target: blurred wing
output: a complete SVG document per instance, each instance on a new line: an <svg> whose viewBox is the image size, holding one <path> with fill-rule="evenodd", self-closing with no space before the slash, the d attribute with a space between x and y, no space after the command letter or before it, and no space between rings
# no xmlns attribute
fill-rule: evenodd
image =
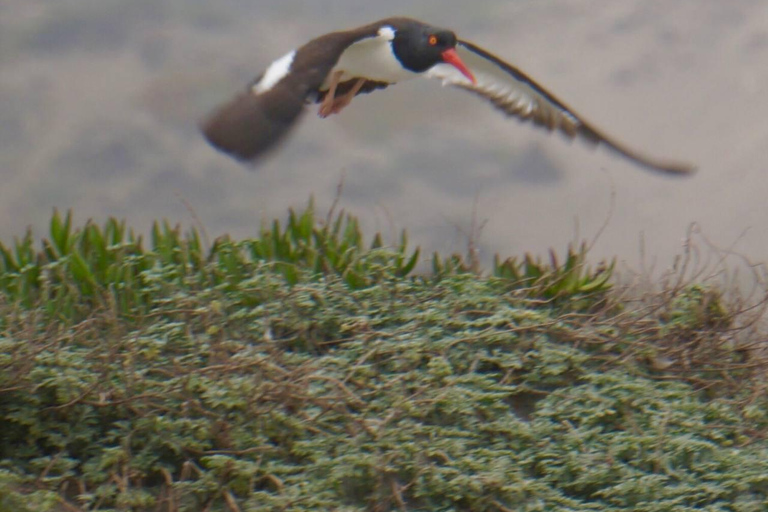
<svg viewBox="0 0 768 512"><path fill-rule="evenodd" d="M469 91L481 96L507 115L516 117L523 121L529 120L536 125L551 131L557 130L572 139L579 138L595 145L603 145L646 168L667 173L684 174L694 170L693 166L683 163L656 159L633 150L599 130L568 106L521 71L471 43L460 40L456 47L456 52L476 78L476 84L472 83L452 65L442 63L433 67L427 72L428 76L441 79L444 85L452 85Z"/></svg>
<svg viewBox="0 0 768 512"><path fill-rule="evenodd" d="M239 160L246 161L253 161L277 145L286 136L301 114L306 100L306 94L282 88L277 88L261 93L254 92L253 88L248 88L215 110L201 123L201 129L205 137L213 146Z"/></svg>
<svg viewBox="0 0 768 512"><path fill-rule="evenodd" d="M201 124L201 130L208 141L219 150L243 161L254 161L274 147L287 136L302 114L305 104L314 99L327 76L345 49L372 28L364 27L356 31L326 34L311 41L295 51L287 54L272 63L260 77L253 81L249 87L212 112Z"/></svg>

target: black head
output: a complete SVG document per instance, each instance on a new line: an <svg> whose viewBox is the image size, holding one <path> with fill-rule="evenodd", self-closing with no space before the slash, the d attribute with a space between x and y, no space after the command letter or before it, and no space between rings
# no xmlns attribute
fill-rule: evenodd
<svg viewBox="0 0 768 512"><path fill-rule="evenodd" d="M437 64L444 62L443 53L447 50L455 48L457 41L456 35L452 31L433 27L418 23L411 23L395 28L395 34L392 44L395 55L405 68L414 72L423 72Z"/></svg>
<svg viewBox="0 0 768 512"><path fill-rule="evenodd" d="M446 63L455 67L472 82L476 82L474 77L461 60L455 50L458 41L456 35L450 30L433 27L410 20L404 23L399 23L394 27L395 33L391 44L393 52L404 68L417 73L425 72L437 64Z"/></svg>

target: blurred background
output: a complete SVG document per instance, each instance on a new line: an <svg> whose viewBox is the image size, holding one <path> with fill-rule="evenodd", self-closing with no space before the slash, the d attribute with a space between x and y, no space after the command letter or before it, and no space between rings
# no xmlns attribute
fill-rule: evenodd
<svg viewBox="0 0 768 512"><path fill-rule="evenodd" d="M482 258L565 248L569 240L598 237L591 257L615 256L629 265L638 265L642 254L666 267L681 250L688 228L695 222L710 241L761 261L768 250L768 100L768 2L761 0L581 0L574 2L542 0L446 0L366 2L358 0L23 0L0 0L0 240L9 241L30 226L42 236L53 208L73 209L78 223L117 216L144 233L159 217L190 227L197 216L211 238L227 232L238 238L256 234L262 222L304 205L313 193L319 208L328 208L344 175L342 207L361 218L367 228L392 236L405 227L415 242L430 250L464 251L473 216L485 224L479 240ZM324 32L358 26L391 15L405 15L447 27L523 69L608 133L649 154L692 161L700 170L693 178L677 179L649 173L609 153L566 141L505 118L474 96L423 79L356 99L342 114L321 121L312 110L284 148L253 171L210 149L196 129L203 114L244 86L276 58Z"/></svg>

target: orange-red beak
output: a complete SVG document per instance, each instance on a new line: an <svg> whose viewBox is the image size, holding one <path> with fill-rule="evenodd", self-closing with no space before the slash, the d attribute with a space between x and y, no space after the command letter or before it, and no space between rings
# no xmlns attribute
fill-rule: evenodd
<svg viewBox="0 0 768 512"><path fill-rule="evenodd" d="M450 48L442 52L442 57L444 62L449 64L453 66L457 69L474 84L476 84L475 78L460 58L454 48Z"/></svg>

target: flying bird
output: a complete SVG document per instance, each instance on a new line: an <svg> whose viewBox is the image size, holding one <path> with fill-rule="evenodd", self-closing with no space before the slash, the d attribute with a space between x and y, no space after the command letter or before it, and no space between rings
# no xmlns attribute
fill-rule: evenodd
<svg viewBox="0 0 768 512"><path fill-rule="evenodd" d="M519 69L472 43L458 39L452 31L435 27L410 18L393 17L350 30L333 32L316 38L277 59L243 91L211 113L202 124L203 134L213 146L239 160L253 162L278 144L298 121L307 104L319 103L318 115L324 118L340 112L359 94L369 93L408 79L419 77L433 78L480 96L507 116L530 122L551 132L558 131L572 139L577 138L595 145L604 146L647 169L675 174L685 174L695 169L689 164L650 157L634 150L603 132Z"/></svg>

